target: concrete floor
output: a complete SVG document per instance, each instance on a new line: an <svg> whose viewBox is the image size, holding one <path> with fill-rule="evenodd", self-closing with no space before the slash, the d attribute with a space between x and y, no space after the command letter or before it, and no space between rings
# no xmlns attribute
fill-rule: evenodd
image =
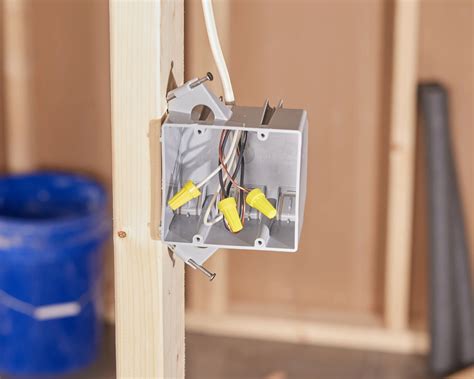
<svg viewBox="0 0 474 379"><path fill-rule="evenodd" d="M239 339L206 336L197 334L189 334L186 343L186 368L187 378L196 379L347 379L432 379L425 369L425 362L424 357L360 351L345 349L321 347Z"/></svg>
<svg viewBox="0 0 474 379"><path fill-rule="evenodd" d="M433 379L426 371L425 361L423 357L322 347L299 345L242 339L215 337L192 333L186 335L186 379ZM93 366L79 374L65 376L64 379L103 379L115 377L113 329L109 328L101 357Z"/></svg>

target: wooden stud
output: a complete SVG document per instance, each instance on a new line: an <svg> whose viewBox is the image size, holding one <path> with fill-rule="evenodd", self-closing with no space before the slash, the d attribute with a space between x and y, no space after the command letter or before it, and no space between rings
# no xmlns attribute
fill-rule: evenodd
<svg viewBox="0 0 474 379"><path fill-rule="evenodd" d="M160 122L150 122L154 119L162 119L166 111L165 97L168 87L175 81L180 84L183 79L183 1L142 1L138 2L111 0L110 7L113 166L116 326L117 377L122 378L184 378L184 263L179 259L175 259L158 239L158 218L160 206Z"/></svg>
<svg viewBox="0 0 474 379"><path fill-rule="evenodd" d="M416 113L417 65L418 52L417 48L419 16L419 0L398 0L396 4L394 30L394 57L392 85L391 125L390 144L387 230L385 294L385 318L386 326L391 329L403 330L408 329L410 276L412 241L412 231L414 184Z"/></svg>
<svg viewBox="0 0 474 379"><path fill-rule="evenodd" d="M3 5L3 20L4 76L5 122L5 135L7 168L13 172L30 171L33 167L32 124L32 107L30 93L31 65L28 56L29 47L27 21L28 2L24 0L4 0Z"/></svg>

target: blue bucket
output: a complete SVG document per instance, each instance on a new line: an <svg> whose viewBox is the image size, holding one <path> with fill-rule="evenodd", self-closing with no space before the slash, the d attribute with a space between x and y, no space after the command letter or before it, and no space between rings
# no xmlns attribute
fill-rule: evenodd
<svg viewBox="0 0 474 379"><path fill-rule="evenodd" d="M17 375L58 374L81 368L92 362L97 357L101 335L101 327L99 310L102 263L101 247L110 233L110 224L106 211L107 196L103 188L95 182L82 176L70 174L42 172L30 174L0 177L0 372Z"/></svg>

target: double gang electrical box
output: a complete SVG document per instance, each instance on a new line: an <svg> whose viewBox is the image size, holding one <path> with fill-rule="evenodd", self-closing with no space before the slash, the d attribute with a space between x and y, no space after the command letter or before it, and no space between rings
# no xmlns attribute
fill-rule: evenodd
<svg viewBox="0 0 474 379"><path fill-rule="evenodd" d="M162 187L163 201L161 227L162 241L174 247L176 252L185 262L191 259L200 265L219 248L290 252L297 251L303 221L306 191L307 169L307 112L299 109L287 109L280 105L272 109L267 101L263 107L234 106L228 107L211 92L205 85L194 79L168 94L168 115L161 130L162 154ZM189 181L198 182L210 174L219 165L217 154L222 129L247 132L247 145L245 151L245 184L250 188L259 188L278 212L271 220L247 205L244 210L245 226L239 233L230 233L222 222L209 226L204 223L204 211L214 191L220 185L217 174L200 189L200 195L173 211L166 203Z"/></svg>

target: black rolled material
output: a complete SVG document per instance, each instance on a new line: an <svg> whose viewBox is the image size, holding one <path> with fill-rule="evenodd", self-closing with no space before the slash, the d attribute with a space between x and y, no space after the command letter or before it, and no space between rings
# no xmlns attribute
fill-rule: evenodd
<svg viewBox="0 0 474 379"><path fill-rule="evenodd" d="M474 310L468 246L463 214L461 197L458 185L455 165L449 131L448 95L446 89L438 83L428 83L419 85L419 95L427 157L428 218L429 226L430 310L430 325L431 347L429 362L430 369L435 375L444 376L462 369L474 363Z"/></svg>

